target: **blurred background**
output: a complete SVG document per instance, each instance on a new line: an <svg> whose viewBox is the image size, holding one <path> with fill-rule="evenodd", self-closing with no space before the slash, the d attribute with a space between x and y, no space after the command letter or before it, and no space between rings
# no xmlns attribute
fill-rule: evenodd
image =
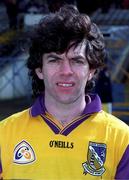
<svg viewBox="0 0 129 180"><path fill-rule="evenodd" d="M107 54L106 61L106 65L104 69L100 72L100 75L94 91L99 94L103 103L103 108L107 111L115 115L128 124L129 124L129 0L0 0L0 120L14 113L24 109L32 105L33 100L32 98L31 83L28 77L28 73L26 67L26 60L28 56L28 51L30 40L30 36L35 26L40 20L41 18L45 17L48 13L57 11L58 9L66 3L69 4L73 4L77 6L80 12L88 14L91 18L100 28L105 38Z"/></svg>

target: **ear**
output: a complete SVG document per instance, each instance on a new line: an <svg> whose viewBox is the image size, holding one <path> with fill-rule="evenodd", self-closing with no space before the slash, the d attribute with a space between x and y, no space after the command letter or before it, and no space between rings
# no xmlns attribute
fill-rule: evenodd
<svg viewBox="0 0 129 180"><path fill-rule="evenodd" d="M96 71L96 69L90 69L88 79L88 81L92 79Z"/></svg>
<svg viewBox="0 0 129 180"><path fill-rule="evenodd" d="M41 68L36 68L35 71L36 75L37 73L38 78L42 80L43 79L44 79L43 77L43 73Z"/></svg>

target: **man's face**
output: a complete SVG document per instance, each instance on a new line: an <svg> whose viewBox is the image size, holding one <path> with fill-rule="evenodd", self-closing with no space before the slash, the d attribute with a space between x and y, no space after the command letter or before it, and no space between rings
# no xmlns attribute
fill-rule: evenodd
<svg viewBox="0 0 129 180"><path fill-rule="evenodd" d="M85 88L87 81L91 79L93 76L95 70L93 70L89 69L89 65L85 57L85 47L84 43L80 43L75 49L75 47L71 47L67 53L59 54L53 52L44 54L42 60L43 58L43 64L42 69L38 68L37 67L36 72L39 78L44 80L45 88L45 96L49 101L51 97L51 100L65 104L69 104L73 103L80 98L84 97L85 95Z"/></svg>

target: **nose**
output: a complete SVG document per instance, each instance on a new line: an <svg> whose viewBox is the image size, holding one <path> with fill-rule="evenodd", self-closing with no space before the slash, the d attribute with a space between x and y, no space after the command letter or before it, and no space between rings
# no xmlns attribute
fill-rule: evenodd
<svg viewBox="0 0 129 180"><path fill-rule="evenodd" d="M60 73L63 75L72 75L73 73L73 71L70 63L69 60L63 60L60 66Z"/></svg>

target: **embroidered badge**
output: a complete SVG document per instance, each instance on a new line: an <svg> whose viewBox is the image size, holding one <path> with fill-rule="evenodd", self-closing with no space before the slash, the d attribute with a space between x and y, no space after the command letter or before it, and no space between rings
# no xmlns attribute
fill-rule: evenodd
<svg viewBox="0 0 129 180"><path fill-rule="evenodd" d="M84 174L86 175L88 173L94 176L101 176L105 171L106 170L104 166L105 161L106 157L106 144L91 142L89 142L87 157L87 161L82 164L82 165L84 169Z"/></svg>
<svg viewBox="0 0 129 180"><path fill-rule="evenodd" d="M26 164L31 163L36 160L35 154L33 149L29 143L24 140L22 141L16 145L15 150L14 148L14 153L13 162L19 164Z"/></svg>

